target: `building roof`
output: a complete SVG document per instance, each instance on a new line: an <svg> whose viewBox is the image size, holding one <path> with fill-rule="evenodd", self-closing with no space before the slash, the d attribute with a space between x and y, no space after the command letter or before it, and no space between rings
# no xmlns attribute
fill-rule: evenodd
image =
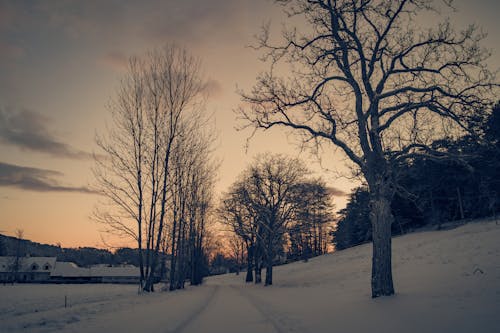
<svg viewBox="0 0 500 333"><path fill-rule="evenodd" d="M80 267L71 262L56 262L55 269L51 272L51 276L64 277L139 277L140 273L139 268L134 266L112 266L98 265L87 268Z"/></svg>
<svg viewBox="0 0 500 333"><path fill-rule="evenodd" d="M56 257L19 257L19 267L18 272L51 272L56 264ZM12 272L14 269L16 258L15 256L4 256L0 258L0 272Z"/></svg>
<svg viewBox="0 0 500 333"><path fill-rule="evenodd" d="M51 273L51 278L52 276L63 277L77 277L90 276L89 269L90 268L86 268L80 267L75 264L71 262L56 262L56 264L52 272Z"/></svg>
<svg viewBox="0 0 500 333"><path fill-rule="evenodd" d="M140 271L138 267L132 266L122 266L104 267L98 266L100 267L91 267L90 270L91 276L115 277L140 277Z"/></svg>

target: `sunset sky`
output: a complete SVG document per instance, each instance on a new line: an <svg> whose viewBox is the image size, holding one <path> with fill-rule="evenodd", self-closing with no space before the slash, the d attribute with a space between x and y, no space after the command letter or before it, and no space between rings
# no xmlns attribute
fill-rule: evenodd
<svg viewBox="0 0 500 333"><path fill-rule="evenodd" d="M238 122L233 111L241 102L236 90L251 88L257 74L267 67L258 60L259 53L249 48L261 25L270 21L275 31L279 32L285 19L279 7L266 0L243 0L87 1L70 0L60 1L0 1L0 233L13 235L16 229L23 229L26 239L53 244L60 242L64 246L103 246L98 225L89 218L98 198L87 189L92 183L92 152L96 150L94 140L96 132L103 131L107 116L106 106L118 86L129 56L142 54L149 49L174 41L186 46L193 54L201 58L206 75L210 79L212 94L206 109L214 115L219 136L216 154L222 162L216 191L224 191L258 152L282 152L301 157L337 191L336 207L345 205L346 195L354 184L347 179L338 177L338 172L322 170L308 153L299 153L292 137L283 132L260 133L251 140L249 149L245 151L245 143L250 133L237 131ZM478 23L489 33L484 45L493 51L493 55L489 62L493 69L499 69L500 25L497 20L500 7L498 0L455 1L459 10L454 20L457 24ZM343 157L325 153L323 167L342 172Z"/></svg>

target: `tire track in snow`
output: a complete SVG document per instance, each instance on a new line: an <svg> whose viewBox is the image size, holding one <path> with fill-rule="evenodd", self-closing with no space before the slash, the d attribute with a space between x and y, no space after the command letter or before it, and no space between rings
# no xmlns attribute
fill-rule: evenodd
<svg viewBox="0 0 500 333"><path fill-rule="evenodd" d="M219 286L215 285L212 291L203 303L200 304L193 313L185 319L173 330L170 330L166 333L180 333L184 331L186 327L198 317L199 317L212 301L217 293L218 291Z"/></svg>
<svg viewBox="0 0 500 333"><path fill-rule="evenodd" d="M246 291L243 291L243 288L237 288L234 286L229 286L232 288L237 290L239 294L247 300L264 318L270 322L275 330L279 333L295 333L293 332L303 333L308 331L295 319L290 318L285 315L279 314L275 311L273 311L269 305L265 305L261 300L257 300L257 298ZM290 325L291 322L294 325Z"/></svg>

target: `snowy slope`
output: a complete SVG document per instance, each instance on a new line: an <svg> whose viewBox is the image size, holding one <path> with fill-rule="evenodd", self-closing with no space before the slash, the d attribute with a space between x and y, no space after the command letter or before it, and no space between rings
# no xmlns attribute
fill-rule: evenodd
<svg viewBox="0 0 500 333"><path fill-rule="evenodd" d="M452 230L415 233L393 239L395 296L371 300L370 295L370 269L371 245L367 244L336 253L312 259L307 263L299 262L275 268L275 284L271 287L247 285L242 281L245 276L227 275L209 278L204 286L172 293L158 293L151 295L138 295L135 286L85 285L30 285L0 286L0 332L263 332L492 332L500 332L500 225L489 221L468 224ZM66 293L71 301L71 307L65 308L62 299Z"/></svg>

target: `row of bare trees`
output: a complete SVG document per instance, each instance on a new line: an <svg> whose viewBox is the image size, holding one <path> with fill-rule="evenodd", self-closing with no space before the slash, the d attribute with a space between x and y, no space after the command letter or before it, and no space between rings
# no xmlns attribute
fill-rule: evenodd
<svg viewBox="0 0 500 333"><path fill-rule="evenodd" d="M366 184L369 192L369 218L373 229L372 297L393 295L391 226L394 220L391 203L395 195L409 195L398 179L397 166L414 163L416 158L439 159L450 157L448 151L431 146L438 139L456 139L467 133L475 135L471 120L483 117L497 97L499 85L495 75L485 65L490 53L480 45L485 35L474 25L457 32L447 20L432 27L421 23L432 16L452 8L452 1L412 0L273 0L301 25L284 29L280 40L273 37L268 26L264 27L255 47L263 52L262 58L269 63L269 70L259 75L252 91L241 93L244 104L239 111L245 125L253 130L283 127L297 133L304 144L312 144L315 151L321 146L343 153L352 168L353 174ZM160 52L153 52L144 59L132 59L129 72L111 108L115 121L107 139L98 141L107 158L99 160L97 176L102 194L113 204L113 209L100 211L97 216L110 227L136 238L141 252L145 245L146 269L141 261L141 274L147 291L151 289L161 244L170 244L172 255L189 257L183 239L189 239L190 223L181 212L191 206L172 195L173 159L174 148L186 120L199 118L197 111L203 96L204 84L200 78L198 62L180 49L168 48ZM292 168L281 160L249 169L227 194L224 205L246 247L249 258L265 258L270 284L272 280L272 262L289 222L298 210L295 187L290 182L300 182L304 176L301 167ZM183 265L173 263L178 273L186 270ZM255 263L257 278L260 278L260 264ZM454 158L461 160L460 151Z"/></svg>
<svg viewBox="0 0 500 333"><path fill-rule="evenodd" d="M273 265L279 256L284 254L285 248L304 259L311 255L325 253L327 244L326 227L333 220L331 198L330 194L325 184L319 180L312 180L307 178L308 171L301 161L281 155L259 156L240 176L227 193L223 196L218 214L224 223L229 226L238 238L232 240L230 247L240 263L240 258L246 257L247 263L246 282L254 281L253 270L255 274L255 282L260 284L262 267L266 269L265 285L271 285L273 280ZM241 252L243 243L246 251L246 256Z"/></svg>
<svg viewBox="0 0 500 333"><path fill-rule="evenodd" d="M115 97L109 105L111 120L104 135L98 136L97 143L102 152L96 156L95 178L97 190L103 197L93 217L105 226L107 231L134 239L139 247L140 289L146 291L152 291L160 273L164 273L166 266L165 260L170 256L170 289L182 288L187 277L195 284L202 282L199 267L203 253L203 235L209 214L216 165L211 157L212 145L215 139L211 133L210 118L203 112L206 99L206 81L201 72L200 61L176 45L168 45L161 49L152 51L141 57L131 57L128 70L120 85Z"/></svg>
<svg viewBox="0 0 500 333"><path fill-rule="evenodd" d="M204 247L207 226L210 216L215 178L216 164L210 159L212 137L210 132L200 133L200 123L193 120L187 133L179 140L175 151L172 171L173 175L171 188L172 208L170 213L171 227L170 252L172 256L170 264L170 290L184 288L184 280L189 279L191 284L196 285L201 284L204 271L204 265L206 258ZM197 136L191 135L198 132Z"/></svg>

